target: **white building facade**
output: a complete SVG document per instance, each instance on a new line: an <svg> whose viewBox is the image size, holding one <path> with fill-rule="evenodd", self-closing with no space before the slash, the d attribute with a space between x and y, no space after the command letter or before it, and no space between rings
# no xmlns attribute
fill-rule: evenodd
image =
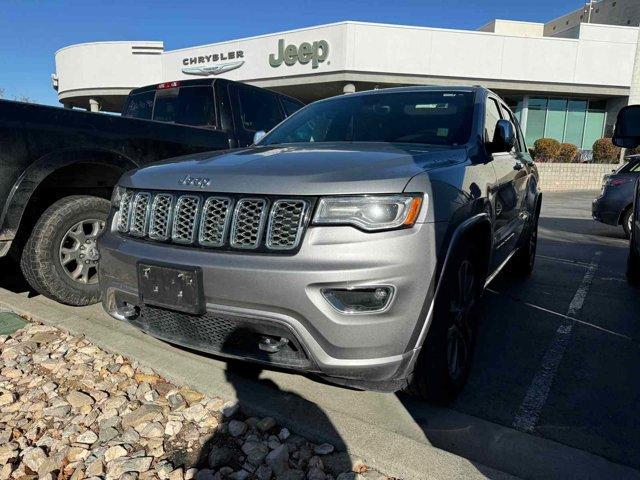
<svg viewBox="0 0 640 480"><path fill-rule="evenodd" d="M162 42L107 42L73 45L55 52L56 72L52 77L59 99L64 106L119 111L128 92L139 86L182 79L223 77L277 90L307 102L352 91L403 85L482 85L494 90L507 100L519 117L529 144L541 137L552 137L588 150L596 139L609 134L619 109L628 103L632 88L637 89L640 78L634 78L634 65L638 50L640 30L636 27L581 24L571 38L544 36L544 25L497 20L476 31L456 30L351 22L344 22L165 52Z"/></svg>

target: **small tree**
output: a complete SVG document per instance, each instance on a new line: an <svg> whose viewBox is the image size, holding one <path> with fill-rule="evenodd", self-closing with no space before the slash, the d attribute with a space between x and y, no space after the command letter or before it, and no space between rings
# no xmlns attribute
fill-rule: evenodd
<svg viewBox="0 0 640 480"><path fill-rule="evenodd" d="M572 144L565 143L560 144L556 160L559 163L570 163L575 162L578 155L579 151L578 147Z"/></svg>
<svg viewBox="0 0 640 480"><path fill-rule="evenodd" d="M617 163L619 160L621 149L613 144L611 138L603 138L596 141L593 145L593 163Z"/></svg>
<svg viewBox="0 0 640 480"><path fill-rule="evenodd" d="M555 162L560 150L560 144L557 140L550 138L542 138L535 141L534 146L535 160L539 162Z"/></svg>

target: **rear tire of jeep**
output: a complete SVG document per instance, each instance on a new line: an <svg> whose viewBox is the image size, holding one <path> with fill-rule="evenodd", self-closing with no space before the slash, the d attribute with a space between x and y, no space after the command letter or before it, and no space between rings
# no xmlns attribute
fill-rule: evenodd
<svg viewBox="0 0 640 480"><path fill-rule="evenodd" d="M484 277L478 261L478 253L469 242L464 242L458 249L442 279L442 283L435 306L432 324L406 388L407 393L421 397L434 404L447 405L458 395L463 388L470 372L478 327L478 308L484 283Z"/></svg>
<svg viewBox="0 0 640 480"><path fill-rule="evenodd" d="M95 240L106 222L110 207L110 202L102 198L89 196L68 196L54 203L40 217L24 247L20 261L21 269L25 278L34 290L45 296L65 304L79 306L92 304L99 301L100 293L97 278L97 250L95 250Z"/></svg>
<svg viewBox="0 0 640 480"><path fill-rule="evenodd" d="M533 224L527 228L528 233L523 245L519 249L513 257L509 270L515 276L524 278L529 276L532 274L535 263L537 249L539 217L536 215L533 220Z"/></svg>

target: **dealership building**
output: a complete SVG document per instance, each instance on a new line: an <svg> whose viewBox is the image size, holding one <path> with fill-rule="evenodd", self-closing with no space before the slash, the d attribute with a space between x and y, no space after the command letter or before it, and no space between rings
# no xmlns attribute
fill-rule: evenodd
<svg viewBox="0 0 640 480"><path fill-rule="evenodd" d="M588 150L596 139L611 133L618 110L629 103L640 103L640 3L636 0L604 0L591 7L593 16L606 6L617 14L615 25L584 23L579 10L546 24L495 20L474 31L365 23L348 21L176 50L165 50L162 41L120 41L77 44L60 49L55 55L56 73L51 76L60 102L67 107L119 112L129 91L143 85L179 80L222 77L276 90L307 102L336 95L369 89L408 85L483 85L499 93L513 108L520 120L529 144L541 137L552 137Z"/></svg>

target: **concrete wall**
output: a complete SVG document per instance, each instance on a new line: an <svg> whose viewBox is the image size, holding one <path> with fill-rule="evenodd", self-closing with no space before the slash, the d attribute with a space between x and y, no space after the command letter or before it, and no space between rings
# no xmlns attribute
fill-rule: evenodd
<svg viewBox="0 0 640 480"><path fill-rule="evenodd" d="M536 163L540 176L540 188L545 192L554 191L593 190L601 189L603 176L610 173L620 165L616 164L584 164L562 163Z"/></svg>
<svg viewBox="0 0 640 480"><path fill-rule="evenodd" d="M512 35L526 37L542 37L544 32L544 23L539 23L503 20L496 19L479 28L478 31L490 32L499 34Z"/></svg>

